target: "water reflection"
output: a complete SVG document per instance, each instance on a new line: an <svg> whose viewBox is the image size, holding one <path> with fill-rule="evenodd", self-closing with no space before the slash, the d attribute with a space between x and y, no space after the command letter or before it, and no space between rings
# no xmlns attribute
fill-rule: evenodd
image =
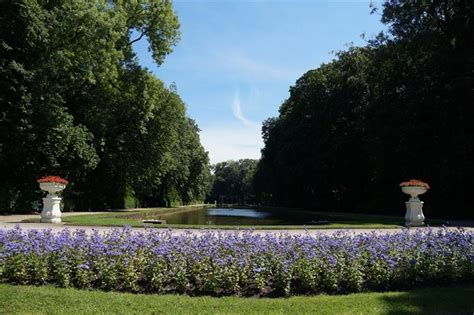
<svg viewBox="0 0 474 315"><path fill-rule="evenodd" d="M312 222L323 219L320 215L292 210L267 211L256 209L234 209L212 208L207 208L191 211L174 213L162 215L162 219L166 220L168 224L213 225L233 225L237 226L248 225L295 225L312 224Z"/></svg>
<svg viewBox="0 0 474 315"><path fill-rule="evenodd" d="M209 216L228 216L235 217L256 218L265 218L270 216L270 213L268 212L251 209L232 209L234 208L228 209L217 208L215 209L208 209L207 214Z"/></svg>

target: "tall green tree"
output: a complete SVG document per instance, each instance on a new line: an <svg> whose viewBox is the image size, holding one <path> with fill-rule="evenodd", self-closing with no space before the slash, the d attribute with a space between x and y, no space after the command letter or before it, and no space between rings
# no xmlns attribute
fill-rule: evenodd
<svg viewBox="0 0 474 315"><path fill-rule="evenodd" d="M40 195L35 179L46 174L57 174L68 178L71 183L65 193L66 208L76 209L124 207L124 198L153 195L158 199L165 197L153 194L161 190L170 172L177 171L175 149L180 141L179 133L187 121L185 106L175 91L166 87L146 69L140 67L132 48L134 42L148 39L150 51L156 63L161 64L179 39L179 22L173 11L171 1L149 0L121 1L90 0L64 1L7 0L2 2L0 38L0 171L2 178L0 185L0 212L13 211L27 211L39 206ZM202 170L207 168L206 154L201 146ZM176 186L191 178L184 176Z"/></svg>
<svg viewBox="0 0 474 315"><path fill-rule="evenodd" d="M365 146L363 134L364 109L367 104L368 89L364 74L370 52L366 49L353 49L344 53L340 53L337 61L308 72L302 76L290 90L290 98L281 105L279 118L265 121L263 127L264 147L255 180L258 193L263 200L277 205L301 207L308 206L328 207L330 205L338 207L347 207L361 192L359 188L364 186L359 183L366 181L367 173L367 166L364 161L364 150Z"/></svg>
<svg viewBox="0 0 474 315"><path fill-rule="evenodd" d="M382 22L388 25L388 32L380 34L365 47L355 48L339 53L333 61L303 75L290 90L290 97L281 105L279 116L265 121L262 131L265 144L255 178L256 188L261 199L269 203L288 206L303 206L346 211L403 212L403 197L397 184L412 177L427 180L433 188L424 198L428 215L448 216L457 216L472 217L468 197L474 179L474 108L472 104L474 93L474 4L470 1L455 0L445 1L385 1L381 7Z"/></svg>
<svg viewBox="0 0 474 315"><path fill-rule="evenodd" d="M396 205L400 195L396 187L381 192L381 188L402 178L419 177L431 182L432 190L425 197L428 214L471 217L467 196L473 184L474 165L471 157L474 153L474 109L470 100L474 97L474 6L472 1L388 1L383 4L382 21L389 25L390 36L380 36L370 44L376 51L373 69L383 70L373 72L371 85L377 86L369 115L369 133L377 135L373 144L380 152L372 157L375 165L373 179L369 189L375 193L375 200L385 199L390 205Z"/></svg>

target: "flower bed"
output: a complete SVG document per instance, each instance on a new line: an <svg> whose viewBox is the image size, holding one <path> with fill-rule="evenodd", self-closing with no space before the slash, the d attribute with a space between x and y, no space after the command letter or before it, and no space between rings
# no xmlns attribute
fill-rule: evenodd
<svg viewBox="0 0 474 315"><path fill-rule="evenodd" d="M117 229L103 235L96 232L88 234L84 231L73 232L64 230L56 234L50 231L25 230L0 230L0 282L31 284L43 284L50 283L60 286L138 292L183 293L187 294L285 296L293 294L342 293L409 288L416 286L469 282L474 281L474 263L473 259L474 233L464 231L430 230L381 235L370 234L354 235L341 232L332 236L318 236L260 235L250 232L207 232L177 236L168 231L148 230L144 232L132 232L131 228Z"/></svg>

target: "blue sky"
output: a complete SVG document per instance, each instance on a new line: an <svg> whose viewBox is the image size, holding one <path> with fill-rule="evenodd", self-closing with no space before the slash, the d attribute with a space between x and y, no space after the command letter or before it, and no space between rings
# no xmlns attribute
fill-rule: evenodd
<svg viewBox="0 0 474 315"><path fill-rule="evenodd" d="M367 38L373 37L384 28L378 14L370 15L369 1L174 1L174 7L181 24L181 40L159 68L154 64L147 50L147 42L141 41L134 46L141 64L148 68L167 84L176 83L179 94L186 104L189 116L196 120L201 130L201 141L208 152L212 163L233 159L260 157L260 150L263 146L260 133L262 120L278 115L278 108L289 95L288 89L305 72L333 59L335 51L347 49L348 45L363 46L366 42L359 36L364 32Z"/></svg>

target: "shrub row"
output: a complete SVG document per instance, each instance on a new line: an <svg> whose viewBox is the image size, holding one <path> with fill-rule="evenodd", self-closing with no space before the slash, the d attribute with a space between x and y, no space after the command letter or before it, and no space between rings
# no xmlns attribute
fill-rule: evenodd
<svg viewBox="0 0 474 315"><path fill-rule="evenodd" d="M444 229L436 231L430 230L404 231L388 235L366 234L354 235L343 231L333 235L260 235L251 231L230 232L206 231L176 235L169 230L147 230L143 232L133 232L130 228L118 229L105 233L63 230L57 233L50 231L16 229L0 230L0 282L41 285L52 284L64 287L93 288L122 291L222 295L233 295L288 296L293 294L342 293L410 288L414 286L470 282L474 281L474 233L462 230L450 231Z"/></svg>

